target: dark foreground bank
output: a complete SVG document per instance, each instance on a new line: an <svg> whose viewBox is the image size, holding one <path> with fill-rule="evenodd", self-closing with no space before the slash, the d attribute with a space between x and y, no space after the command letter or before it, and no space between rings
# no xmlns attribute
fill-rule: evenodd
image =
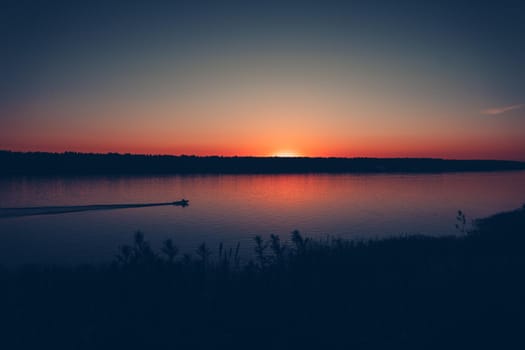
<svg viewBox="0 0 525 350"><path fill-rule="evenodd" d="M0 176L31 175L114 175L137 174L267 174L290 173L379 173L392 172L415 173L427 173L465 171L486 171L525 170L525 162L494 160L454 160L419 158L310 158L306 157L290 158L268 157L227 157L211 156L207 157L158 155L106 154L94 154L67 152L63 153L28 152L29 153L0 151Z"/></svg>
<svg viewBox="0 0 525 350"><path fill-rule="evenodd" d="M295 231L286 245L275 236L257 240L253 263L241 264L235 250L209 250L204 244L192 255L181 256L171 241L166 242L160 252L154 252L140 233L136 235L132 244L120 247L113 264L73 268L37 267L0 271L0 348L5 349L288 349L474 349L478 348L509 349L522 348L525 331L525 208L477 221L475 229L460 237L431 238L425 237L406 237L359 243L338 239L308 240ZM459 231L465 231L461 214L458 219Z"/></svg>

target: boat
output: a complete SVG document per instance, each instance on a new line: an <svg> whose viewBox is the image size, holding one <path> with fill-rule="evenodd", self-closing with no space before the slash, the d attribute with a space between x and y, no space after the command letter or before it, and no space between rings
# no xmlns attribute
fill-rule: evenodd
<svg viewBox="0 0 525 350"><path fill-rule="evenodd" d="M181 201L176 201L172 203L173 205L177 206L181 206L185 207L189 205L189 200L183 199L179 200Z"/></svg>

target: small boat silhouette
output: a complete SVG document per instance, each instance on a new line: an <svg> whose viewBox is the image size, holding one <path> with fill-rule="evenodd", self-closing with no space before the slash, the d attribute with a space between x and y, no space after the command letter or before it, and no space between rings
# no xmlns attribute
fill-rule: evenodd
<svg viewBox="0 0 525 350"><path fill-rule="evenodd" d="M172 203L175 206L181 206L185 207L189 205L189 200L185 199L181 199L180 201L176 201Z"/></svg>

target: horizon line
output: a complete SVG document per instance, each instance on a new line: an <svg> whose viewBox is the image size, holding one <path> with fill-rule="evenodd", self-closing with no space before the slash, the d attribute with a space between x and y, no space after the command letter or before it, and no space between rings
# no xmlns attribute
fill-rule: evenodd
<svg viewBox="0 0 525 350"><path fill-rule="evenodd" d="M402 159L425 160L467 161L500 161L525 163L525 160L495 159L497 158L466 158L462 159L458 158L452 158L420 156L414 157L407 156L385 157L357 156L308 156L304 155L290 156L266 155L228 155L210 154L206 155L188 154L176 154L154 153L106 152L91 152L69 151L67 150L59 152L45 151L20 151L5 149L0 149L0 152L24 154L41 154L64 155L68 154L89 155L108 155L131 156L173 157L184 157L207 158L248 158L271 159L355 159Z"/></svg>

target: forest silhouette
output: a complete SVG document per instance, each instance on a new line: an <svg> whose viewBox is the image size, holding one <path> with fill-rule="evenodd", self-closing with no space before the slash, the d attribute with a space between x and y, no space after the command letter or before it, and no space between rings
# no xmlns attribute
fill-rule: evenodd
<svg viewBox="0 0 525 350"><path fill-rule="evenodd" d="M147 155L141 155L110 153L106 154L66 152L62 153L0 151L0 175L77 175L100 174L201 174L214 173L237 174L276 173L384 173L388 172L421 173L449 172L518 170L525 169L525 162L498 160L457 160L426 158L355 158L269 157L248 157Z"/></svg>

